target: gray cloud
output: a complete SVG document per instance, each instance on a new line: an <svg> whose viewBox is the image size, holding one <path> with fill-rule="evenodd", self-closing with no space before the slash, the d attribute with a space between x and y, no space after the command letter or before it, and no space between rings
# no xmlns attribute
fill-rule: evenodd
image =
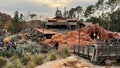
<svg viewBox="0 0 120 68"><path fill-rule="evenodd" d="M40 14L48 16L52 16L50 17L54 16L55 10L56 10L56 6L57 5L58 7L59 5L59 9L60 7L62 11L63 9L63 7L66 6L68 10L69 9L73 7L75 7L79 5L85 7L91 4L93 4L97 1L95 0L43 0L45 1L41 0L37 1L39 0L35 1L37 0L0 0L0 12L4 12L12 15L13 16L15 11L17 10L21 13L25 13L24 14L28 12L32 13L36 13L40 15ZM53 5L51 4L57 4Z"/></svg>

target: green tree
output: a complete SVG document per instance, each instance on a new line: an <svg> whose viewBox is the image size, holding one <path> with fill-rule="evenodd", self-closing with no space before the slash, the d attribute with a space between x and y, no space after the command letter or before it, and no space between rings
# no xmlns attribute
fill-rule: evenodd
<svg viewBox="0 0 120 68"><path fill-rule="evenodd" d="M80 16L82 16L82 12L83 10L81 6L77 6L75 9L75 11L76 11L78 15L77 18L79 19Z"/></svg>
<svg viewBox="0 0 120 68"><path fill-rule="evenodd" d="M17 11L15 11L15 14L13 20L12 19L13 26L15 30L14 32L16 33L19 32L19 12Z"/></svg>
<svg viewBox="0 0 120 68"><path fill-rule="evenodd" d="M84 15L85 17L89 17L90 15L94 13L95 9L95 6L93 5L89 5L86 9Z"/></svg>
<svg viewBox="0 0 120 68"><path fill-rule="evenodd" d="M117 10L109 15L110 16L111 24L112 22L111 26L112 25L111 29L112 28L111 30L118 31L120 31L120 9Z"/></svg>
<svg viewBox="0 0 120 68"><path fill-rule="evenodd" d="M37 15L35 14L30 14L31 19L35 19Z"/></svg>
<svg viewBox="0 0 120 68"><path fill-rule="evenodd" d="M23 14L20 14L20 22L23 22Z"/></svg>
<svg viewBox="0 0 120 68"><path fill-rule="evenodd" d="M83 10L81 6L76 6L78 7L72 8L69 10L69 17L72 18L76 16L75 13L77 13L79 19L81 13L82 15L83 11Z"/></svg>
<svg viewBox="0 0 120 68"><path fill-rule="evenodd" d="M71 19L74 13L75 9L75 8L71 8L69 11L69 16Z"/></svg>
<svg viewBox="0 0 120 68"><path fill-rule="evenodd" d="M120 0L108 0L106 3L114 9L118 6L119 6L120 2Z"/></svg>
<svg viewBox="0 0 120 68"><path fill-rule="evenodd" d="M104 0L97 0L96 4L94 5L98 8L101 8L99 7L103 6Z"/></svg>
<svg viewBox="0 0 120 68"><path fill-rule="evenodd" d="M70 17L69 12L70 11L66 11L63 13L64 17L65 18L69 18Z"/></svg>

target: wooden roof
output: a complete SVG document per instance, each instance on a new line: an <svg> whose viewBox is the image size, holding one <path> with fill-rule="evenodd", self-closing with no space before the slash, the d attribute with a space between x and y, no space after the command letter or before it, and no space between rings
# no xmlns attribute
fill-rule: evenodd
<svg viewBox="0 0 120 68"><path fill-rule="evenodd" d="M51 18L46 18L46 20L55 20L57 19Z"/></svg>
<svg viewBox="0 0 120 68"><path fill-rule="evenodd" d="M45 29L35 29L39 32L45 34L57 34L57 32L51 31L53 30Z"/></svg>
<svg viewBox="0 0 120 68"><path fill-rule="evenodd" d="M76 20L77 22L77 19L75 18L63 19L65 18L46 18L46 20L64 20L68 21L66 20L71 21Z"/></svg>

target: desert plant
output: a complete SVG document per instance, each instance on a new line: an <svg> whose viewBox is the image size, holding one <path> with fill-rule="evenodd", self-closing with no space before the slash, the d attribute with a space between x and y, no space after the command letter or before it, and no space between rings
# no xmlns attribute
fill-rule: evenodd
<svg viewBox="0 0 120 68"><path fill-rule="evenodd" d="M65 47L60 51L60 55L64 58L68 57L69 55L70 57L70 53L68 48L66 47Z"/></svg>
<svg viewBox="0 0 120 68"><path fill-rule="evenodd" d="M4 51L0 51L0 56L5 57L9 56L8 55L8 51L6 50L2 50Z"/></svg>
<svg viewBox="0 0 120 68"><path fill-rule="evenodd" d="M22 58L18 55L16 54L12 56L10 60L10 61L14 61L15 59Z"/></svg>
<svg viewBox="0 0 120 68"><path fill-rule="evenodd" d="M6 63L8 64L4 67L7 68L17 68L13 65L15 64L13 64L9 62L10 63Z"/></svg>
<svg viewBox="0 0 120 68"><path fill-rule="evenodd" d="M35 64L32 60L31 62L30 60L29 65L26 66L26 68L35 68L36 65Z"/></svg>
<svg viewBox="0 0 120 68"><path fill-rule="evenodd" d="M12 64L14 64L14 67L17 68L23 68L23 67L19 59L17 59L13 61Z"/></svg>
<svg viewBox="0 0 120 68"><path fill-rule="evenodd" d="M68 56L70 56L70 53L68 48L66 46L63 51L64 51L64 53Z"/></svg>
<svg viewBox="0 0 120 68"><path fill-rule="evenodd" d="M53 52L52 52L50 57L50 61L56 60L57 58L56 54Z"/></svg>
<svg viewBox="0 0 120 68"><path fill-rule="evenodd" d="M52 51L53 48L48 45L46 45L46 44L42 46L41 49L42 54L43 53L47 53L51 51Z"/></svg>
<svg viewBox="0 0 120 68"><path fill-rule="evenodd" d="M27 68L34 68L36 66L34 62L32 61L31 61L27 64L30 64L25 67Z"/></svg>
<svg viewBox="0 0 120 68"><path fill-rule="evenodd" d="M31 57L27 55L24 55L20 60L23 65L27 65L31 59Z"/></svg>
<svg viewBox="0 0 120 68"><path fill-rule="evenodd" d="M12 42L18 41L18 40L22 39L22 37L18 35L12 38L11 39Z"/></svg>
<svg viewBox="0 0 120 68"><path fill-rule="evenodd" d="M3 49L5 50L0 51L0 56L7 57L11 57L16 54L17 54L16 50L11 46L7 49Z"/></svg>
<svg viewBox="0 0 120 68"><path fill-rule="evenodd" d="M23 55L27 53L36 54L40 53L41 48L40 45L39 45L35 42L30 42L32 43L27 43L23 45L18 46L17 49L16 49L19 54Z"/></svg>
<svg viewBox="0 0 120 68"><path fill-rule="evenodd" d="M40 54L34 57L36 58L33 59L36 64L39 65L43 64L44 57L42 57L44 56Z"/></svg>
<svg viewBox="0 0 120 68"><path fill-rule="evenodd" d="M2 67L6 65L7 64L7 60L5 58L1 57L0 58L0 67Z"/></svg>
<svg viewBox="0 0 120 68"><path fill-rule="evenodd" d="M61 50L60 55L62 58L66 58L68 56L62 51Z"/></svg>

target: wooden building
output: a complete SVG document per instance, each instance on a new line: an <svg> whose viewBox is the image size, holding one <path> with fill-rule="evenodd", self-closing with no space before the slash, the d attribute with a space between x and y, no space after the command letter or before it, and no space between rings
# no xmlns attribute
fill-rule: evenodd
<svg viewBox="0 0 120 68"><path fill-rule="evenodd" d="M75 27L77 24L77 18L71 18L67 19L62 17L62 15L61 11L57 9L56 14L55 12L55 17L53 18L46 18L47 21L46 26L49 27L55 27L60 28L58 27L62 28L66 28L66 27L70 29L75 28Z"/></svg>
<svg viewBox="0 0 120 68"><path fill-rule="evenodd" d="M49 39L53 36L52 35L58 34L57 33L51 30L47 29L37 28L39 29L35 29L34 33L36 34L40 37L46 37L44 38Z"/></svg>

